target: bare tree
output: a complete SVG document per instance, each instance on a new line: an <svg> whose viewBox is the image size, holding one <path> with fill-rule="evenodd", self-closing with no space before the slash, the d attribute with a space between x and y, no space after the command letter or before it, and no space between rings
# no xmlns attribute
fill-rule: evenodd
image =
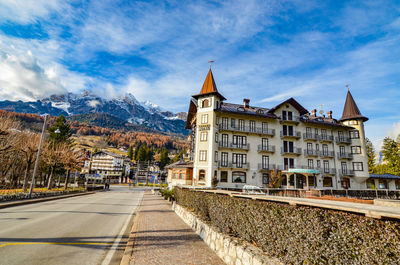
<svg viewBox="0 0 400 265"><path fill-rule="evenodd" d="M65 143L55 144L51 142L45 142L43 146L43 159L46 164L50 167L50 175L48 180L47 187L49 189L51 189L53 185L53 181L54 175L56 168L63 165L62 160L62 156L64 152L68 152L68 148L69 148L68 144Z"/></svg>
<svg viewBox="0 0 400 265"><path fill-rule="evenodd" d="M282 172L283 171L279 170L272 169L270 173L270 178L269 187L272 188L279 188L280 185L282 180L287 176L283 175L282 176Z"/></svg>
<svg viewBox="0 0 400 265"><path fill-rule="evenodd" d="M65 191L68 187L69 175L72 170L80 168L81 165L86 155L84 151L80 149L73 149L71 146L68 151L63 153L63 157L62 157L65 170L66 168L66 173L64 187Z"/></svg>
<svg viewBox="0 0 400 265"><path fill-rule="evenodd" d="M38 147L40 139L40 135L26 131L25 131L20 134L16 147L23 155L24 156L25 170L23 184L23 188L24 192L27 192L29 175L32 166L35 160L35 156L38 150Z"/></svg>

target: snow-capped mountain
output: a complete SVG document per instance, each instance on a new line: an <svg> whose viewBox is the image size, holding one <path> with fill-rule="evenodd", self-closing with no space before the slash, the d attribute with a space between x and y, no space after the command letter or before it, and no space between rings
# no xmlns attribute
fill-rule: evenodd
<svg viewBox="0 0 400 265"><path fill-rule="evenodd" d="M70 93L58 95L52 95L47 98L33 102L25 102L19 101L15 102L9 101L0 101L0 109L11 111L27 113L40 113L38 114L48 113L55 116L63 115L68 116L96 113L103 113L113 115L126 122L141 125L156 130L164 132L181 133L186 133L185 127L185 122L181 113L176 114L171 112L162 110L159 106L148 101L140 102L131 94L127 94L121 97L109 100L103 98L88 91L84 91L83 93L79 94Z"/></svg>

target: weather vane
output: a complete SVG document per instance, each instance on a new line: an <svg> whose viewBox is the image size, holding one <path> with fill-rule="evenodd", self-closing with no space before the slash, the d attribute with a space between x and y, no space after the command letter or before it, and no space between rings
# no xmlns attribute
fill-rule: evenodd
<svg viewBox="0 0 400 265"><path fill-rule="evenodd" d="M214 60L211 60L209 61L210 65L210 70L211 68L212 63L214 63Z"/></svg>

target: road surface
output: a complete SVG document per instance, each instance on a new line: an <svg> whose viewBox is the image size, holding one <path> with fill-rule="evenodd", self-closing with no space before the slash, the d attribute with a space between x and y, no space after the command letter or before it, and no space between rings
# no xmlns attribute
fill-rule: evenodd
<svg viewBox="0 0 400 265"><path fill-rule="evenodd" d="M94 194L28 205L0 209L0 265L27 264L99 264L106 265L119 263L133 218L131 217L136 211L143 196L143 189L137 189L129 190L127 186L111 186L111 190L106 192L98 192Z"/></svg>

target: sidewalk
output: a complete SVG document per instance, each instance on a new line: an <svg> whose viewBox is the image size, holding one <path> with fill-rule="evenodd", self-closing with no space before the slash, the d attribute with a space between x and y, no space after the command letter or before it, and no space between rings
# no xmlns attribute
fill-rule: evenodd
<svg viewBox="0 0 400 265"><path fill-rule="evenodd" d="M182 264L186 265L197 265L201 264L208 265L220 265L224 264L222 260L204 243L200 237L191 230L171 209L171 204L158 195L153 195L149 192L146 192L136 221L136 229L134 233L134 243L133 252L130 265L169 265L167 264L176 265Z"/></svg>

